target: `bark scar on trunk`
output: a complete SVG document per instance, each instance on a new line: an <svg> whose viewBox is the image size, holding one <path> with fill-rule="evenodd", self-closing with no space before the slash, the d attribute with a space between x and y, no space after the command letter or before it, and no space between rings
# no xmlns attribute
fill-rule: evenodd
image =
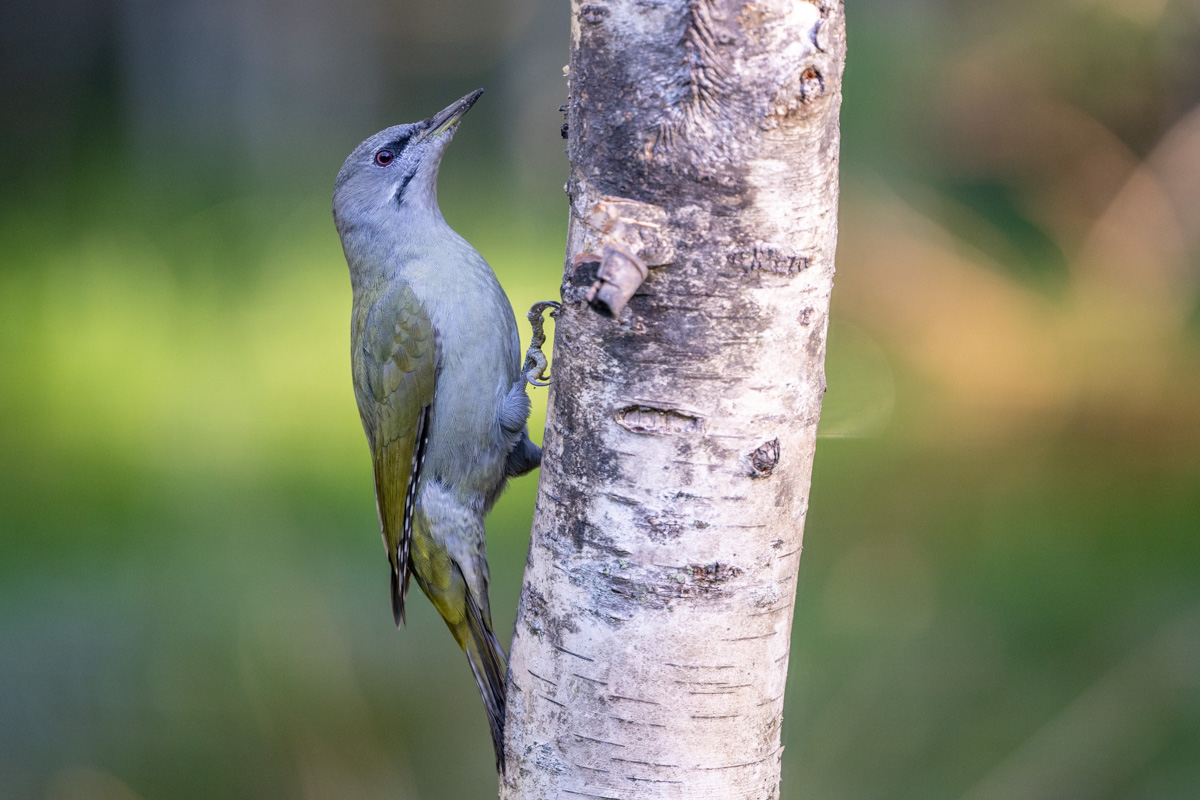
<svg viewBox="0 0 1200 800"><path fill-rule="evenodd" d="M676 134L687 136L693 133L711 134L720 126L721 104L729 92L727 74L729 67L719 45L726 44L714 23L714 0L688 0L686 11L687 16L682 38L684 57L683 70L667 89L666 98L668 102L664 117L648 142L644 158L664 154L676 145Z"/></svg>
<svg viewBox="0 0 1200 800"><path fill-rule="evenodd" d="M625 407L617 412L615 420L621 427L633 433L657 435L669 435L691 433L704 433L705 427L703 419L688 413L672 409L663 409L642 405Z"/></svg>

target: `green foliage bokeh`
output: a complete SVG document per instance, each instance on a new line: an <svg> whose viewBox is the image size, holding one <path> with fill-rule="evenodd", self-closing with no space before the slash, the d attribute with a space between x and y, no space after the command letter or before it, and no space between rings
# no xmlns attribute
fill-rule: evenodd
<svg viewBox="0 0 1200 800"><path fill-rule="evenodd" d="M508 22L455 27L463 4L413 4L417 34L385 26L381 88L343 129L332 105L321 131L271 124L254 150L220 127L196 139L137 121L138 87L124 58L139 27L102 5L60 3L101 26L94 36L26 21L3 60L9 80L0 156L9 174L0 195L0 795L51 800L247 798L469 798L490 796L494 780L486 723L466 663L428 604L416 598L405 631L392 628L367 455L348 380L349 283L329 213L329 190L342 155L375 128L427 114L481 83L490 89L446 157L440 196L447 217L493 264L519 312L558 293L566 219L558 104L565 101L566 18L552 3L510 1ZM1200 793L1200 319L1196 202L1171 181L1200 157L1189 116L1200 101L1200 21L1193 3L1084 1L1043 8L1015 1L989 4L851 2L845 93L841 246L829 347L829 381L798 590L783 753L786 798L1184 798ZM497 632L508 642L519 591L537 477L516 480L488 521ZM66 35L95 44L95 53L45 67ZM325 57L320 35L294 70ZM544 421L545 392L534 392L534 430ZM554 38L542 59L520 43ZM187 94L166 107L187 110L205 99Z"/></svg>

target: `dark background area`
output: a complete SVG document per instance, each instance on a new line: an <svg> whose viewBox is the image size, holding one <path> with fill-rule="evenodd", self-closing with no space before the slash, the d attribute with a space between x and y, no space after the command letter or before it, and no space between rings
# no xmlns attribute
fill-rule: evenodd
<svg viewBox="0 0 1200 800"><path fill-rule="evenodd" d="M392 629L365 448L348 379L349 281L329 212L332 180L346 153L378 128L425 117L479 85L486 89L444 161L440 195L447 218L492 262L518 310L558 293L566 218L560 106L566 98L568 7L552 0L349 2L57 0L0 5L0 796L22 800L187 800L191 798L489 798L495 786L486 723L465 661L426 601L414 600L407 630ZM845 79L842 222L825 406L801 570L784 733L785 798L858 799L1189 798L1200 795L1200 4L1194 0L997 0L857 0L848 4L850 55ZM494 608L503 641L511 632L537 479L514 483L488 522ZM540 429L546 394L535 393L535 427Z"/></svg>

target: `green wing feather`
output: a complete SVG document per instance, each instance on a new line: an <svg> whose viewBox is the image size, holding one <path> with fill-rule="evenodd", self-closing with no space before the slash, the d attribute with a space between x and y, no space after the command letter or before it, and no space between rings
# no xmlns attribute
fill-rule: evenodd
<svg viewBox="0 0 1200 800"><path fill-rule="evenodd" d="M410 578L413 513L429 429L429 421L434 397L438 356L435 331L429 317L409 287L402 284L379 299L368 311L361 347L361 359L355 358L357 384L360 410L372 450L377 503L384 542L392 570L392 606L397 625L404 623L404 606Z"/></svg>

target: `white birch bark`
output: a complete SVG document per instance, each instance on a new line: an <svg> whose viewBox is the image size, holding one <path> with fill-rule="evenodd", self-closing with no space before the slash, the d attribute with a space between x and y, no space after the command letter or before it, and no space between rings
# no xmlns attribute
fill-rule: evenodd
<svg viewBox="0 0 1200 800"><path fill-rule="evenodd" d="M569 125L571 220L537 508L512 650L502 799L529 800L556 798L778 798L782 715L797 571L824 380L823 363L836 238L840 87L845 45L842 4L799 0L573 0ZM614 247L650 265L648 276L616 320L597 312L586 300L600 254Z"/></svg>

